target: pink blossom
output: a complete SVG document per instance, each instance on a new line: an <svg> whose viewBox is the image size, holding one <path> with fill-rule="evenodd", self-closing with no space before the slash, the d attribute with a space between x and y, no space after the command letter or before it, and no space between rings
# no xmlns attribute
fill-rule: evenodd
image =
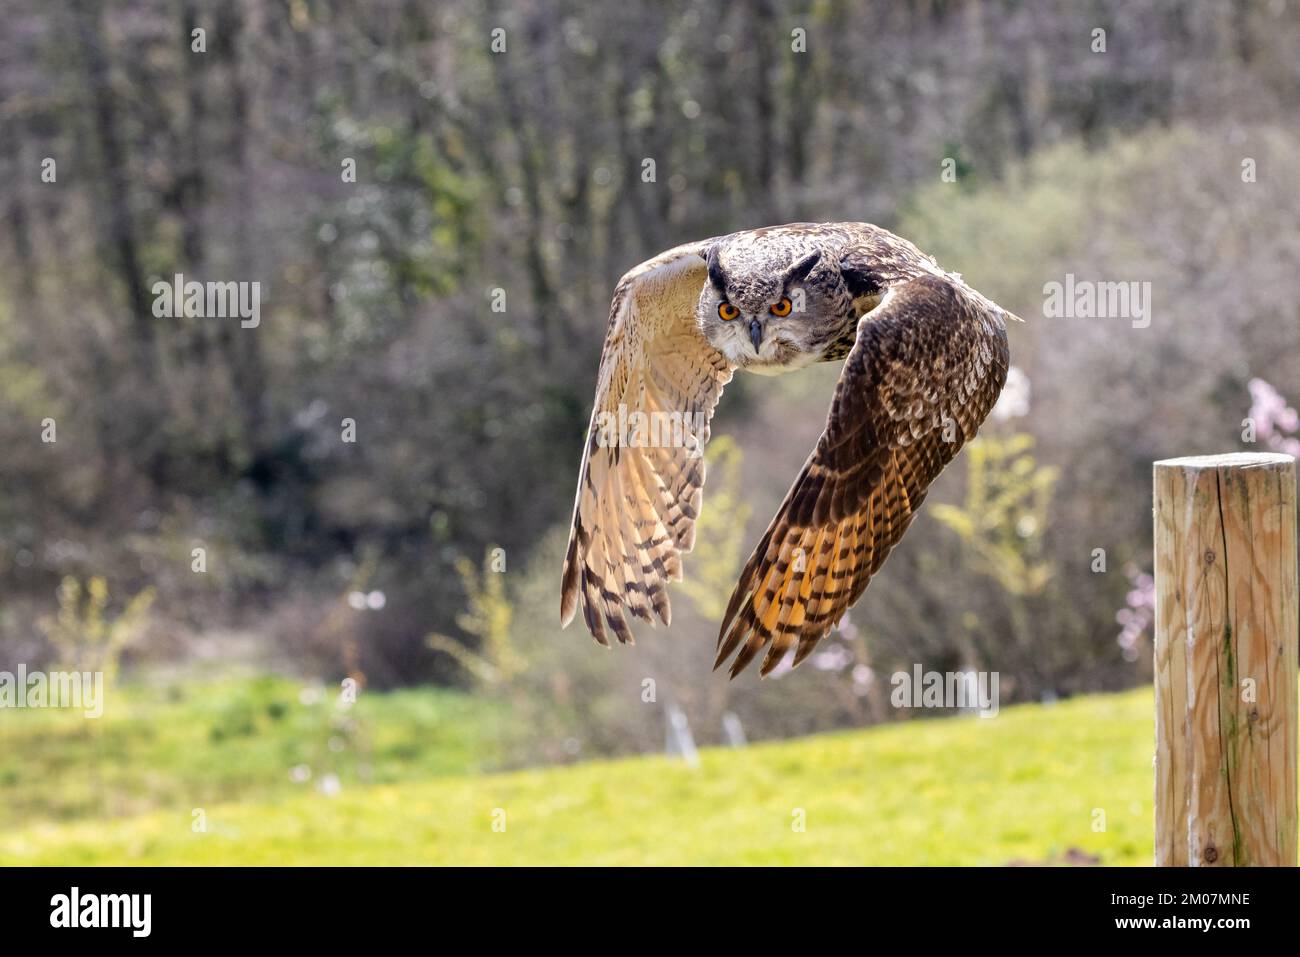
<svg viewBox="0 0 1300 957"><path fill-rule="evenodd" d="M1270 383L1255 377L1247 384L1252 399L1248 416L1254 424L1257 437L1263 439L1271 449L1288 454L1300 456L1300 438L1293 434L1300 430L1300 415Z"/></svg>

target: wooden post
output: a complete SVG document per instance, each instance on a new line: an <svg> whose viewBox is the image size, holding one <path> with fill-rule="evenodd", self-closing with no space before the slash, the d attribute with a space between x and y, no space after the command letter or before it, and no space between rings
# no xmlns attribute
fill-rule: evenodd
<svg viewBox="0 0 1300 957"><path fill-rule="evenodd" d="M1162 460L1154 465L1156 786L1155 793L1155 861L1157 865L1296 865L1297 859L1297 653L1300 631L1297 615L1296 460L1281 454L1229 454Z"/></svg>

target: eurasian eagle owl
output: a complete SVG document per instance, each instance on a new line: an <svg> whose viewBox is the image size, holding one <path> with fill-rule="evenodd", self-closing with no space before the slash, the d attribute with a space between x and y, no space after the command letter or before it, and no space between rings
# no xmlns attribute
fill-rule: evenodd
<svg viewBox="0 0 1300 957"><path fill-rule="evenodd" d="M633 642L625 612L648 622L671 622L666 583L682 578L681 554L692 549L705 472L701 453L718 397L736 369L774 375L819 361L844 360L825 430L743 570L721 624L715 668L734 653L733 678L765 647L764 676L796 645L794 664L800 663L862 593L920 507L928 487L989 414L1005 382L1009 356L1004 311L903 239L868 223L769 226L676 247L634 268L621 279L614 293L563 573L560 619L567 625L581 602L587 627L599 643L608 645L607 628L623 643ZM666 437L655 428L630 440L621 426L640 415L639 423L669 418L675 427Z"/></svg>

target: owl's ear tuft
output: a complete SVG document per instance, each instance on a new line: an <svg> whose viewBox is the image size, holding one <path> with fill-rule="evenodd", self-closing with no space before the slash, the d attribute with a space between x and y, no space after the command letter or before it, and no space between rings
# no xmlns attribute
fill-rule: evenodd
<svg viewBox="0 0 1300 957"><path fill-rule="evenodd" d="M796 262L789 271L786 278L786 283L794 283L804 280L821 259L821 250L814 250L813 252Z"/></svg>
<svg viewBox="0 0 1300 957"><path fill-rule="evenodd" d="M719 292L725 294L726 290L726 278L719 263L718 248L717 244L714 244L700 251L700 256L706 260L709 280Z"/></svg>

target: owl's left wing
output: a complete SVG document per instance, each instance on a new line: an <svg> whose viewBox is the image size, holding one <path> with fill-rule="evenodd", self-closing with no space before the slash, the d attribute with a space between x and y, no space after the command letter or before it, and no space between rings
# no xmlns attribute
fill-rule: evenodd
<svg viewBox="0 0 1300 957"><path fill-rule="evenodd" d="M856 342L843 367L824 433L741 574L721 626L715 669L739 648L729 673L734 677L768 644L761 671L766 676L798 641L794 664L801 662L856 601L911 522L930 485L989 414L1005 382L1009 356L1002 311L966 287L939 275L925 275L892 286L875 310L860 322Z"/></svg>
<svg viewBox="0 0 1300 957"><path fill-rule="evenodd" d="M702 453L714 409L734 367L705 340L694 313L707 273L702 255L711 241L678 246L632 269L616 287L600 366L595 403L580 475L562 579L561 622L567 626L580 603L588 630L599 643L607 645L606 626L623 643L633 642L625 612L653 624L652 613L667 625L671 617L666 584L682 577L680 554L692 550L705 473ZM622 444L624 427L634 441L643 427L640 437L651 441Z"/></svg>

